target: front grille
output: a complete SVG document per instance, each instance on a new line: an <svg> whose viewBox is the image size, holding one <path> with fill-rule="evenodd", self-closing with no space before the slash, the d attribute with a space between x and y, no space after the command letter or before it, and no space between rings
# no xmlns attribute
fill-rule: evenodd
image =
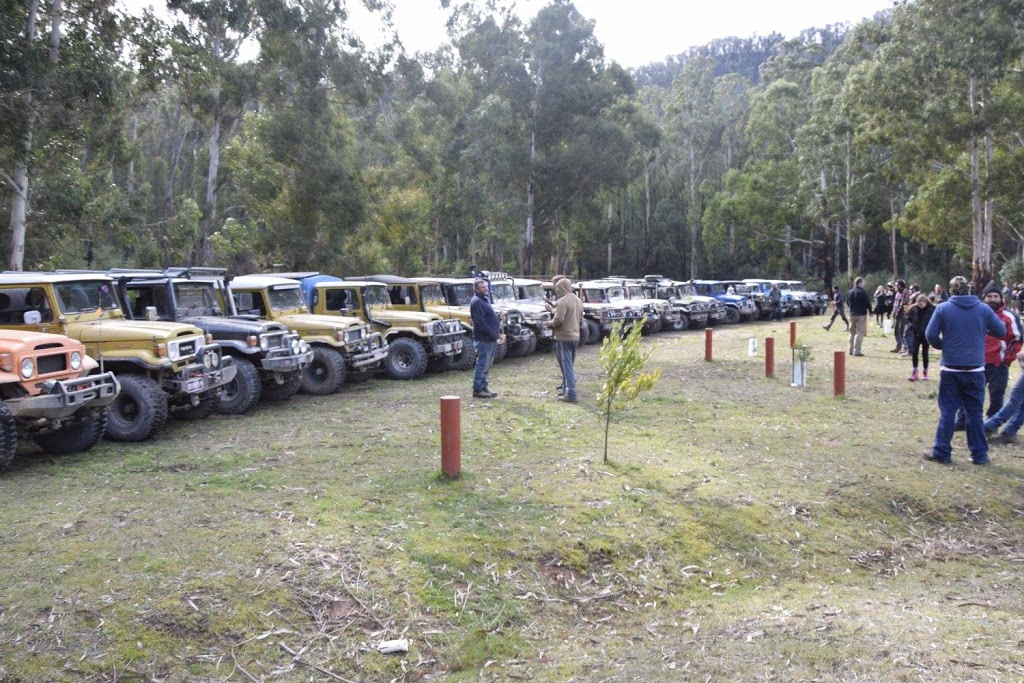
<svg viewBox="0 0 1024 683"><path fill-rule="evenodd" d="M56 355L40 356L36 359L39 376L53 373L65 371L67 368L67 356L63 354Z"/></svg>
<svg viewBox="0 0 1024 683"><path fill-rule="evenodd" d="M195 355L197 344L195 340L179 343L177 347L180 358L189 357Z"/></svg>
<svg viewBox="0 0 1024 683"><path fill-rule="evenodd" d="M285 338L287 334L286 332L278 332L276 333L267 333L262 336L267 340L267 349L278 349L286 346Z"/></svg>

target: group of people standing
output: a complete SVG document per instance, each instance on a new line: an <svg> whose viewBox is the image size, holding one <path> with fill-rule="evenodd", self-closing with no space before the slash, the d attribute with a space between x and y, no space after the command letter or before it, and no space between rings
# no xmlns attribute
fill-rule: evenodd
<svg viewBox="0 0 1024 683"><path fill-rule="evenodd" d="M927 295L916 285L900 280L876 289L873 303L864 288L864 278L857 278L845 298L837 287L832 290L836 308L827 330L839 316L845 320L850 334L849 354L862 357L861 345L867 333L868 316L874 314L880 327L890 319L897 344L891 352L909 355L913 363L909 381L928 380L929 348L942 351L938 394L939 418L934 445L924 456L929 461L946 464L952 461L951 439L954 431L965 431L973 464L989 464L988 443L1017 443L1017 433L1024 423L1024 373L1020 376L1005 402L1010 368L1016 359L1024 367L1022 324L1017 312L1006 303L1004 290L992 281L982 290L980 298L972 293L971 283L959 275L949 282L949 295L939 284ZM982 418L986 388L989 395L989 405ZM850 316L848 322L842 308L843 303L849 306Z"/></svg>
<svg viewBox="0 0 1024 683"><path fill-rule="evenodd" d="M567 276L556 275L552 280L557 299L555 303L545 302L552 315L555 353L563 379L556 391L558 400L573 403L578 400L574 364L580 337L580 328L583 318L583 303L572 290L572 282ZM495 347L500 335L500 321L490 302L488 280L478 277L475 281L474 296L470 304L470 311L473 324L473 340L476 353L473 382L473 398L488 399L497 397L497 393L490 390L488 384L489 370L493 361Z"/></svg>

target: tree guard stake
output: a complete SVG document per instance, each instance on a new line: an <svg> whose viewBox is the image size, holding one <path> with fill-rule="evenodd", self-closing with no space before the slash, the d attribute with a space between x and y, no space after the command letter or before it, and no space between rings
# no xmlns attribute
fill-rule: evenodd
<svg viewBox="0 0 1024 683"><path fill-rule="evenodd" d="M796 347L797 330L797 326L795 321L790 321L790 347L791 349Z"/></svg>
<svg viewBox="0 0 1024 683"><path fill-rule="evenodd" d="M773 337L767 337L765 341L765 376L768 378L774 378L774 343L775 341Z"/></svg>
<svg viewBox="0 0 1024 683"><path fill-rule="evenodd" d="M457 396L441 396L440 401L441 441L441 465L444 476L449 479L458 479L461 475L461 399Z"/></svg>
<svg viewBox="0 0 1024 683"><path fill-rule="evenodd" d="M707 362L711 362L713 357L712 334L713 330L709 327L705 329L705 359Z"/></svg>
<svg viewBox="0 0 1024 683"><path fill-rule="evenodd" d="M845 361L846 355L844 351L834 351L834 397L845 396Z"/></svg>

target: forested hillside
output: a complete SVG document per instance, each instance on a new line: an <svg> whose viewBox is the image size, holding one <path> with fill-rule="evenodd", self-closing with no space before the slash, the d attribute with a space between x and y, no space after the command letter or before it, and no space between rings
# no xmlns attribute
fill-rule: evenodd
<svg viewBox="0 0 1024 683"><path fill-rule="evenodd" d="M631 274L658 272L677 277L783 275L831 280L857 272L963 274L1024 278L1020 264L1024 243L1024 0L920 0L906 3L857 26L810 27L794 40L775 35L720 39L631 73L606 58L591 21L566 0L554 0L528 22L479 0L453 6L449 42L433 54L405 55L397 41L371 51L352 33L344 6L325 0L166 0L167 13L134 15L109 0L0 0L0 178L9 269L210 264L242 271L271 268L410 274L463 272L471 265L520 273ZM387 22L385 2L360 0Z"/></svg>

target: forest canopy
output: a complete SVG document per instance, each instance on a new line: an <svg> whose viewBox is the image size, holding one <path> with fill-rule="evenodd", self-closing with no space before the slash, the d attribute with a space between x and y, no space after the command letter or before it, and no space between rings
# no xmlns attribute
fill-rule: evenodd
<svg viewBox="0 0 1024 683"><path fill-rule="evenodd" d="M110 0L0 0L0 183L9 268L220 265L239 273L273 269L414 274L464 273L470 266L521 273L628 274L660 273L679 278L782 276L832 281L870 272L1024 280L1024 51L1024 0L921 0L906 2L857 25L810 26L798 36L725 37L631 72L607 58L591 21L566 0L553 0L528 21L486 0L450 4L449 41L431 53L406 54L397 40L370 49L352 32L345 5L333 0L166 0L166 12L131 14ZM361 0L387 26L390 12L383 0Z"/></svg>

